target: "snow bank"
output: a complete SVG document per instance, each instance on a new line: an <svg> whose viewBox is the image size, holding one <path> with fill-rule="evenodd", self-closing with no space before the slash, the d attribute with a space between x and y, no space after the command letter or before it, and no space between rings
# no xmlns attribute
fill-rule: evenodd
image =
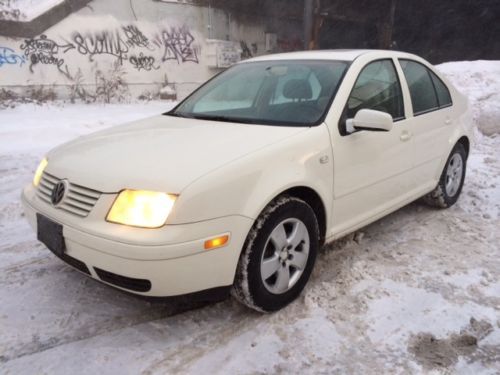
<svg viewBox="0 0 500 375"><path fill-rule="evenodd" d="M469 97L473 110L473 116L475 125L480 132L487 136L492 136L500 134L500 61L473 61L469 62L452 62L439 65L437 67L460 91Z"/></svg>
<svg viewBox="0 0 500 375"><path fill-rule="evenodd" d="M5 0L0 2L0 19L9 20L17 20L25 22L29 22L44 13L63 2L65 0Z"/></svg>

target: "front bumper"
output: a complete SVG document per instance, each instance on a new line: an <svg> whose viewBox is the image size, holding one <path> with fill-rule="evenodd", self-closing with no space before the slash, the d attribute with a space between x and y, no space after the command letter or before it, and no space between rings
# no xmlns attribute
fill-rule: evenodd
<svg viewBox="0 0 500 375"><path fill-rule="evenodd" d="M146 296L157 297L177 296L232 285L241 250L247 234L253 223L251 219L240 216L232 216L196 223L180 225L171 225L158 229L146 229L130 228L136 235L136 241L132 243L128 227L107 223L101 218L103 229L107 228L111 225L115 226L113 235L110 239L94 233L98 225L95 217L79 218L78 225L74 217L65 218L70 214L62 212L37 198L34 187L29 186L23 191L22 199L27 219L35 230L37 225L36 213L40 213L63 226L63 234L66 245L66 251L63 258L66 262L95 279L126 291ZM204 249L204 243L209 237L230 233L230 241L225 247L208 251ZM124 242L116 238L116 230L123 231ZM163 244L158 244L158 238L166 238ZM159 237L154 237L154 231L158 231ZM145 235L140 236L142 230Z"/></svg>

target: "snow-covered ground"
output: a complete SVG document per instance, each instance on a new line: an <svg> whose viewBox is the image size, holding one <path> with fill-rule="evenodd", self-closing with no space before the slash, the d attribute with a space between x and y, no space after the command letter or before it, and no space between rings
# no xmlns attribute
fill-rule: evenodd
<svg viewBox="0 0 500 375"><path fill-rule="evenodd" d="M500 373L500 62L446 63L439 67L472 99L477 130L465 187L459 203L445 212L414 203L352 235L329 246L321 253L311 280L301 298L284 310L270 315L260 315L241 306L232 300L200 307L176 303L149 303L121 293L88 279L59 261L35 240L35 236L23 218L19 197L22 186L31 180L33 171L45 151L65 140L112 125L162 112L169 106L164 103L98 106L94 105L23 105L0 112L0 374L135 373L334 373Z"/></svg>

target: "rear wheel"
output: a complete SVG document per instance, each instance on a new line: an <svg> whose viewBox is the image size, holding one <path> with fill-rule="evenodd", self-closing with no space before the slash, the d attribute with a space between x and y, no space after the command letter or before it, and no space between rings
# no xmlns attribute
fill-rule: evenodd
<svg viewBox="0 0 500 375"><path fill-rule="evenodd" d="M232 293L239 301L256 310L265 312L276 311L290 303L301 293L311 274L319 245L319 229L316 217L311 207L305 202L297 198L286 196L282 196L271 203L262 213L254 225L247 238L240 260Z"/></svg>
<svg viewBox="0 0 500 375"><path fill-rule="evenodd" d="M430 193L423 198L425 202L432 206L442 208L448 208L455 204L461 193L466 173L466 168L467 154L464 147L461 143L457 143L453 149L448 159L439 181L438 186Z"/></svg>

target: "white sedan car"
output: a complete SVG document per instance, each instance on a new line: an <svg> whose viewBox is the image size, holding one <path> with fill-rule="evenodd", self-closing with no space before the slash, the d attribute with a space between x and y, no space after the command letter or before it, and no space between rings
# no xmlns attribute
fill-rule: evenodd
<svg viewBox="0 0 500 375"><path fill-rule="evenodd" d="M65 262L93 278L126 291L153 297L188 295L219 298L231 292L239 300L258 311L274 311L287 305L301 293L311 274L318 250L324 244L356 230L421 197L437 207L452 207L462 190L470 144L468 132L471 118L466 99L427 62L414 55L390 51L349 50L304 52L266 56L244 61L216 76L168 113L82 137L50 151L37 170L32 184L25 188L22 196L27 216L40 241Z"/></svg>

